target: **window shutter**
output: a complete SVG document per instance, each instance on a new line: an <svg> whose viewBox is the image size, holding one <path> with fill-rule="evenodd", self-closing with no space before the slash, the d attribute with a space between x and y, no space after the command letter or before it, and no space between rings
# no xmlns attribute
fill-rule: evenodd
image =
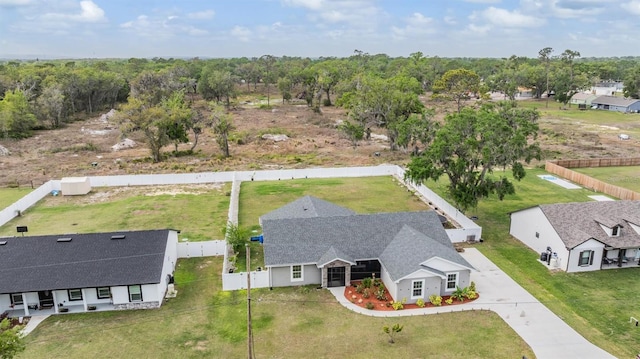
<svg viewBox="0 0 640 359"><path fill-rule="evenodd" d="M590 251L590 256L589 265L592 265L593 264L594 252L595 251Z"/></svg>

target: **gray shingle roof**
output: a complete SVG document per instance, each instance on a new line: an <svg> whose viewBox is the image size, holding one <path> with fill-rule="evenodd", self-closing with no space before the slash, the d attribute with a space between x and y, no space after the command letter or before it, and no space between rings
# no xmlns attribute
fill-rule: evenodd
<svg viewBox="0 0 640 359"><path fill-rule="evenodd" d="M602 242L614 248L640 248L640 235L626 222L635 223L640 223L640 201L605 201L595 202L571 203L544 205L539 206L566 246L570 249L592 238ZM609 237L599 224L604 224L611 227L618 224L623 226L618 237Z"/></svg>
<svg viewBox="0 0 640 359"><path fill-rule="evenodd" d="M162 280L161 276L169 230L152 230L124 232L20 237L1 238L0 241L6 241L6 245L0 245L0 293L15 293L46 290L157 283ZM125 234L125 239L112 240L111 235ZM68 242L58 242L57 238L73 238Z"/></svg>
<svg viewBox="0 0 640 359"><path fill-rule="evenodd" d="M324 217L339 216L346 216L356 214L352 210L339 206L327 201L311 196L304 196L260 217L261 221L269 219L300 218Z"/></svg>
<svg viewBox="0 0 640 359"><path fill-rule="evenodd" d="M627 107L640 100L636 99L625 98L603 95L592 100L592 104L596 105L597 104L620 106Z"/></svg>
<svg viewBox="0 0 640 359"><path fill-rule="evenodd" d="M343 259L353 260L378 259L392 275L392 279L400 279L404 273L409 273L418 269L421 263L435 256L442 257L464 266L472 268L454 249L435 211L411 212L364 214L355 214L348 216L302 218L263 219L264 247L265 266L272 266L313 263L322 265L330 260L331 248Z"/></svg>

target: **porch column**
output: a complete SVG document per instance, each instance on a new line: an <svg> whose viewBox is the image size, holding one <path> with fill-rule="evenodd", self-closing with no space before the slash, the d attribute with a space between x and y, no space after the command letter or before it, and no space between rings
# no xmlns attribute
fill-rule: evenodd
<svg viewBox="0 0 640 359"><path fill-rule="evenodd" d="M623 257L622 249L619 249L618 252L618 261L617 265L618 267L622 267L622 263Z"/></svg>
<svg viewBox="0 0 640 359"><path fill-rule="evenodd" d="M59 312L58 303L57 299L56 292L55 290L51 290L52 294L54 310L55 314L58 314Z"/></svg>
<svg viewBox="0 0 640 359"><path fill-rule="evenodd" d="M86 298L85 288L82 288L81 291L82 295L82 299L84 308L84 311L87 312L88 310L88 308Z"/></svg>
<svg viewBox="0 0 640 359"><path fill-rule="evenodd" d="M24 312L24 316L28 316L30 315L28 305L26 293L20 293L22 294L23 302Z"/></svg>

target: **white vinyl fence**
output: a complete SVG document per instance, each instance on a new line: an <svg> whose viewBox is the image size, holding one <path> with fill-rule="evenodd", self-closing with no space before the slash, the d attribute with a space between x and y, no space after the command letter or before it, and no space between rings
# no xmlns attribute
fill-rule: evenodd
<svg viewBox="0 0 640 359"><path fill-rule="evenodd" d="M247 288L247 272L241 272L239 273L223 273L223 290L238 290ZM264 288L269 287L269 271L250 271L251 279L251 288Z"/></svg>
<svg viewBox="0 0 640 359"><path fill-rule="evenodd" d="M204 257L213 256L220 256L224 254L226 250L226 242L223 240L211 240L213 241L190 242L178 242L177 247L178 258Z"/></svg>
<svg viewBox="0 0 640 359"><path fill-rule="evenodd" d="M404 182L405 171L394 164L368 167L322 168L270 170L262 171L211 172L188 174L166 174L99 176L89 177L92 187L128 186L195 184L232 182L232 187L228 217L230 223L237 223L240 186L242 181L265 181L308 178L362 177L394 175ZM472 238L479 241L483 229L423 184L418 186L405 182L406 186L423 196L436 211L444 214L459 224L463 228L446 230L452 242L462 242ZM181 242L178 247L179 257L183 258L213 255L224 255L223 276L223 290L246 289L246 273L229 273L227 258L226 241L212 241L212 245L205 242ZM44 184L15 203L0 211L0 225L3 225L29 208L54 190L60 190L60 181L53 180ZM253 287L269 287L268 270L259 272L251 272Z"/></svg>

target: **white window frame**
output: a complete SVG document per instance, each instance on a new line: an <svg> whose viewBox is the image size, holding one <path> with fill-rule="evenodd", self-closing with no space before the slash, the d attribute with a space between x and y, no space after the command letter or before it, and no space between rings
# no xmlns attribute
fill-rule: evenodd
<svg viewBox="0 0 640 359"><path fill-rule="evenodd" d="M24 303L24 298L22 294L23 293L12 293L11 295L10 293L11 304L14 305L23 305Z"/></svg>
<svg viewBox="0 0 640 359"><path fill-rule="evenodd" d="M446 291L454 291L458 288L459 273L455 272L456 273L448 273L446 274L446 278L445 285ZM449 287L449 285L451 282L450 276L454 276L453 284L453 288Z"/></svg>
<svg viewBox="0 0 640 359"><path fill-rule="evenodd" d="M128 288L129 302L143 302L142 287L141 285L129 285ZM132 288L136 289L135 288L137 287L139 291L136 293L137 292L132 293ZM139 299L134 299L133 295L139 296Z"/></svg>
<svg viewBox="0 0 640 359"><path fill-rule="evenodd" d="M111 292L110 287L97 287L96 290L97 298L100 299L107 299L111 298ZM107 291L107 295L101 294L101 291L103 291L105 290Z"/></svg>
<svg viewBox="0 0 640 359"><path fill-rule="evenodd" d="M290 270L291 281L294 282L304 281L304 266L302 265L291 265ZM296 273L298 273L299 271L299 278L296 278ZM296 267L300 267L298 271Z"/></svg>
<svg viewBox="0 0 640 359"><path fill-rule="evenodd" d="M579 253L579 259L578 266L585 267L587 267L593 264L593 259L595 251L591 250L584 250ZM588 257L585 258L583 254L588 252ZM586 260L586 263L583 263L584 260Z"/></svg>
<svg viewBox="0 0 640 359"><path fill-rule="evenodd" d="M79 301L83 300L83 296L82 289L69 289L67 290L68 294L68 297L69 301ZM73 293L77 294L75 295L71 294Z"/></svg>
<svg viewBox="0 0 640 359"><path fill-rule="evenodd" d="M612 228L611 236L614 237L618 237L620 234L620 226L617 225L613 227Z"/></svg>
<svg viewBox="0 0 640 359"><path fill-rule="evenodd" d="M423 279L419 279L421 280L412 280L411 285L411 299L424 298L425 280ZM415 295L416 290L419 290L420 292L419 294ZM418 284L420 284L419 288L416 288L416 284L420 283Z"/></svg>

